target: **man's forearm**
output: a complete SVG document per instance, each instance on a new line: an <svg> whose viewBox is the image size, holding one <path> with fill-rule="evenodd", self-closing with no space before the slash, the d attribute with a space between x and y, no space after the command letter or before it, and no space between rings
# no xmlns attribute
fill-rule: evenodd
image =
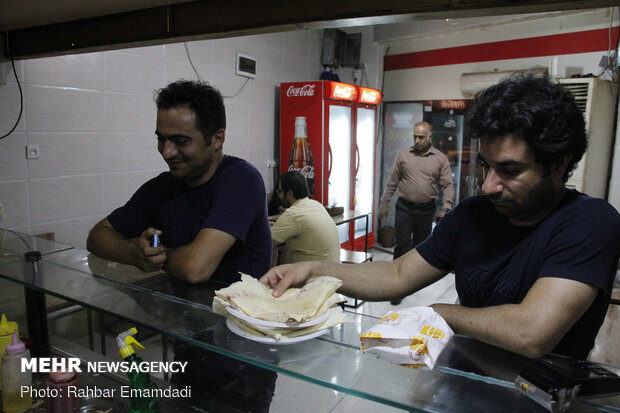
<svg viewBox="0 0 620 413"><path fill-rule="evenodd" d="M396 160L395 163L390 172L390 174L386 183L384 193L380 200L382 204L390 205L389 204L397 188L400 181L400 175L398 171Z"/></svg>
<svg viewBox="0 0 620 413"><path fill-rule="evenodd" d="M470 308L462 306L445 304L436 304L432 306L456 332L523 355L534 358L540 357L553 350L571 328L584 314L596 298L598 291L596 287L574 280L552 277L540 277L519 304L507 304L478 308Z"/></svg>
<svg viewBox="0 0 620 413"><path fill-rule="evenodd" d="M340 279L343 283L339 292L351 297L372 301L376 301L387 300L397 296L400 288L396 277L392 277L395 271L392 262L377 262L362 264L340 264L324 262L317 262L311 271L311 276L331 276Z"/></svg>
<svg viewBox="0 0 620 413"><path fill-rule="evenodd" d="M196 237L191 243L175 248L166 248L167 258L164 264L164 270L170 274L176 277L192 283L197 283L209 280L216 271L225 255L235 243L236 237L222 231L211 228L206 228L199 231Z"/></svg>
<svg viewBox="0 0 620 413"><path fill-rule="evenodd" d="M212 257L205 259L205 257L198 257L193 255L193 250L185 246L177 248L167 248L167 259L163 268L167 273L183 280L193 283L203 282L209 280L219 265L220 259L216 263L216 258ZM206 251L202 254L208 255Z"/></svg>
<svg viewBox="0 0 620 413"><path fill-rule="evenodd" d="M389 182L386 185L384 193L380 200L381 205L389 205L390 202L395 192L396 192L397 184L393 184Z"/></svg>
<svg viewBox="0 0 620 413"><path fill-rule="evenodd" d="M96 226L91 232L88 237L87 244L87 249L95 255L101 258L112 261L133 265L137 265L135 257L135 251L137 247L137 239L126 239L111 228L103 226Z"/></svg>
<svg viewBox="0 0 620 413"><path fill-rule="evenodd" d="M443 203L442 208L452 209L454 205L455 192L450 165L448 161L442 168L441 172L440 183L443 193Z"/></svg>
<svg viewBox="0 0 620 413"><path fill-rule="evenodd" d="M312 277L324 275L334 277L344 281L339 292L351 297L372 301L384 301L404 297L429 285L445 276L447 272L436 268L427 263L415 249L394 261L381 261L362 264L340 264L325 262L311 262L310 275Z"/></svg>
<svg viewBox="0 0 620 413"><path fill-rule="evenodd" d="M556 341L545 340L543 332L539 331L540 327L535 320L527 320L519 309L517 304L509 304L480 308L470 308L458 305L446 304L433 304L431 307L442 316L455 333L462 334L481 341L531 358L538 358L552 350L562 337L558 337Z"/></svg>

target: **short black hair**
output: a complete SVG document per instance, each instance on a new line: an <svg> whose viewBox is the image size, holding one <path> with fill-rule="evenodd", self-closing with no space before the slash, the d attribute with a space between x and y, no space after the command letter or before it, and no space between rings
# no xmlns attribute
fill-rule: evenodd
<svg viewBox="0 0 620 413"><path fill-rule="evenodd" d="M309 192L307 182L305 177L298 171L289 171L280 175L278 179L278 184L281 185L283 193L286 194L289 190L292 191L293 195L296 199L301 199L308 196Z"/></svg>
<svg viewBox="0 0 620 413"><path fill-rule="evenodd" d="M548 168L558 163L566 155L570 155L569 163L562 178L565 183L585 152L587 145L584 117L572 94L560 84L553 82L546 76L536 76L527 73L513 75L478 93L466 117L466 129L471 138L492 139L510 134L517 134L526 141L534 151L535 161Z"/></svg>
<svg viewBox="0 0 620 413"><path fill-rule="evenodd" d="M178 80L155 92L155 100L158 111L165 110L175 107L186 106L195 112L196 116L196 127L203 135L207 145L210 145L212 136L220 129L226 129L226 117L225 108L222 95L217 89L205 82L189 80Z"/></svg>

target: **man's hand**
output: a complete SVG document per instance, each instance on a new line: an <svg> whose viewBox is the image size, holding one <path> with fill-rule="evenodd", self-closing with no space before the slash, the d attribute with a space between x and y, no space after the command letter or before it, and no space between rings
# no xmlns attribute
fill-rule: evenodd
<svg viewBox="0 0 620 413"><path fill-rule="evenodd" d="M386 204L382 203L380 207L379 214L379 218L382 219L382 220L387 218L389 211L389 204Z"/></svg>
<svg viewBox="0 0 620 413"><path fill-rule="evenodd" d="M437 215L436 218L436 222L439 222L445 215L448 211L446 209L442 209Z"/></svg>
<svg viewBox="0 0 620 413"><path fill-rule="evenodd" d="M167 254L165 248L161 244L156 247L151 246L155 234L161 236L162 232L151 227L150 227L135 240L136 246L133 256L136 266L143 271L149 272L158 270L162 268L167 259Z"/></svg>
<svg viewBox="0 0 620 413"><path fill-rule="evenodd" d="M162 232L153 228L149 228L142 233L139 237L128 239L116 231L106 217L93 227L89 234L87 241L87 247L90 252L99 257L104 259L135 266L141 270L147 272L153 271L161 269L167 258L166 248L162 246L152 247L151 242L155 234L161 235Z"/></svg>
<svg viewBox="0 0 620 413"><path fill-rule="evenodd" d="M288 288L301 286L305 284L310 277L313 264L312 262L302 262L294 264L287 264L275 267L270 270L258 280L260 282L272 288L273 290L272 294L274 297L278 297L284 293Z"/></svg>

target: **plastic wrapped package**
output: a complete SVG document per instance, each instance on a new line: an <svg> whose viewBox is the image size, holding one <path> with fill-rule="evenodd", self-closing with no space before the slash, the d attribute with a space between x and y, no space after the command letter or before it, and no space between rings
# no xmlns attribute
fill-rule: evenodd
<svg viewBox="0 0 620 413"><path fill-rule="evenodd" d="M379 358L404 366L416 368L433 368L439 356L454 334L452 330L441 316L429 307L413 307L389 312L374 326L361 335L360 339L362 352L374 354Z"/></svg>

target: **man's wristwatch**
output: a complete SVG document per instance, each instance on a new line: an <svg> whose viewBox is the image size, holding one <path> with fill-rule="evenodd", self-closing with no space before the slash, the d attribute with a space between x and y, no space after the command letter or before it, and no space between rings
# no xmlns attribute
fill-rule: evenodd
<svg viewBox="0 0 620 413"><path fill-rule="evenodd" d="M452 209L448 208L443 208L442 211L447 213L448 212Z"/></svg>

